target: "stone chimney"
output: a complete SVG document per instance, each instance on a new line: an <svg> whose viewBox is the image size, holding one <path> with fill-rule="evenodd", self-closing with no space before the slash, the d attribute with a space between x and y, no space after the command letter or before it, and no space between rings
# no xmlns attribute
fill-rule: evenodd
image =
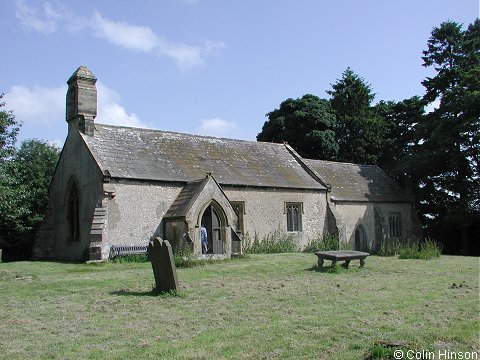
<svg viewBox="0 0 480 360"><path fill-rule="evenodd" d="M90 136L94 136L94 120L97 114L97 97L96 82L97 80L91 71L86 66L80 66L72 75L67 82L68 88L66 99L66 120L68 124L68 132L72 131L73 129L77 129L84 134Z"/></svg>

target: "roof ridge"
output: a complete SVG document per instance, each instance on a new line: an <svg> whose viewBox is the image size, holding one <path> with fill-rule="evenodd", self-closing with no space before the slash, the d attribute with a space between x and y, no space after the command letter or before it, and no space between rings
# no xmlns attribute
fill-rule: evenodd
<svg viewBox="0 0 480 360"><path fill-rule="evenodd" d="M304 158L305 160L310 161L324 162L328 163L337 164L347 165L362 166L374 167L381 168L377 165L373 164L364 164L349 162L334 161L330 160L316 159Z"/></svg>
<svg viewBox="0 0 480 360"><path fill-rule="evenodd" d="M283 147L283 143L266 142L253 140L237 139L224 137L220 137L209 135L194 134L190 133L177 131L167 130L152 128L146 128L130 126L118 125L107 124L101 123L96 122L95 124L96 128L98 126L106 128L114 128L133 129L137 131L148 132L156 132L177 135L187 136L197 138L211 139L224 140L233 142L237 142L259 144L268 144L268 146L274 146Z"/></svg>

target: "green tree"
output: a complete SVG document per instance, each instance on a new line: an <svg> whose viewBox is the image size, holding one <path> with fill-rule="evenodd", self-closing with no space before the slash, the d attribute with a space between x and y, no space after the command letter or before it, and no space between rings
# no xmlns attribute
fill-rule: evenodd
<svg viewBox="0 0 480 360"><path fill-rule="evenodd" d="M379 166L393 176L400 180L405 176L413 177L413 174L406 168L399 166L401 160L415 152L417 144L415 138L418 123L420 123L425 115L425 104L424 100L417 96L412 97L412 98L397 102L393 101L379 101L375 106L375 110L378 115L382 117L385 125L385 134L383 148L384 150L378 160Z"/></svg>
<svg viewBox="0 0 480 360"><path fill-rule="evenodd" d="M268 120L264 124L261 131L257 136L257 141L276 142L287 142L303 156L309 158L330 160L336 156L338 149L335 139L334 127L335 121L335 117L328 101L311 94L307 94L300 98L294 99L289 98L281 103L279 108L272 111L267 114Z"/></svg>
<svg viewBox="0 0 480 360"><path fill-rule="evenodd" d="M29 258L31 249L35 232L43 219L48 207L48 190L59 155L59 151L57 147L40 140L28 140L23 142L18 150L6 161L2 165L3 174L0 178L0 246L6 248L9 257L19 259Z"/></svg>
<svg viewBox="0 0 480 360"><path fill-rule="evenodd" d="M464 30L460 24L451 21L445 22L433 30L427 44L429 48L423 52L424 67L434 67L436 76L426 78L422 83L427 91L423 99L426 103L437 105L435 109L420 120L415 129L415 152L403 159L398 166L407 168L418 177L418 187L419 205L429 231L440 237L445 234L461 234L463 253L469 252L469 229L480 222L480 190L479 186L480 174L479 169L480 137L480 23L477 19ZM472 243L474 239L473 234L470 238Z"/></svg>
<svg viewBox="0 0 480 360"><path fill-rule="evenodd" d="M342 74L342 75L327 93L331 96L331 104L336 114L336 137L339 147L339 151L337 160L346 162L363 163L367 163L372 164L377 163L383 148L386 129L383 119L379 116L371 105L375 95L373 93L369 84L362 78L356 74L348 67Z"/></svg>
<svg viewBox="0 0 480 360"><path fill-rule="evenodd" d="M0 96L0 164L6 161L9 157L13 155L15 151L15 144L20 127L20 123L16 121L15 117L12 111L6 111L4 108L6 103L1 101L4 96L3 92Z"/></svg>

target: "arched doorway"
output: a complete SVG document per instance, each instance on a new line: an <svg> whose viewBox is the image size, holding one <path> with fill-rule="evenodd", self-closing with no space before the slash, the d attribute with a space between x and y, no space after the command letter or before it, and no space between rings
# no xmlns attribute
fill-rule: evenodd
<svg viewBox="0 0 480 360"><path fill-rule="evenodd" d="M360 251L368 252L369 248L368 250L367 240L364 227L361 225L357 226L357 227L355 231L355 250Z"/></svg>
<svg viewBox="0 0 480 360"><path fill-rule="evenodd" d="M222 223L221 218L217 209L211 203L206 209L203 214L201 222L202 226L206 227L207 233L207 254L223 254L224 252L223 244L222 227Z"/></svg>

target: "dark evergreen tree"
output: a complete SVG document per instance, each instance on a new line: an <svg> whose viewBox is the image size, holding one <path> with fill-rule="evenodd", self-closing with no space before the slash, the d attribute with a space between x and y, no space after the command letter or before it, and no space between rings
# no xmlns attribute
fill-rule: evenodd
<svg viewBox="0 0 480 360"><path fill-rule="evenodd" d="M374 96L370 86L365 80L356 74L348 67L342 74L342 75L327 93L331 96L331 104L336 114L336 126L335 131L339 149L337 160L347 162L370 164L374 164L378 162L379 158L383 151L384 139L386 132L386 127L384 121L371 106Z"/></svg>
<svg viewBox="0 0 480 360"><path fill-rule="evenodd" d="M328 101L307 93L302 98L294 99L288 99L282 102L279 108L272 111L267 114L268 120L264 124L261 131L257 136L257 141L276 142L287 142L303 156L309 158L330 160L336 157L338 147L335 141L335 135L334 131L335 117Z"/></svg>
<svg viewBox="0 0 480 360"><path fill-rule="evenodd" d="M416 127L414 151L400 162L399 168L407 169L417 177L418 183L417 195L421 212L429 234L443 239L448 251L461 251L465 254L478 250L478 233L474 234L480 223L480 177L479 168L480 134L480 23L477 19L464 30L460 24L450 21L443 23L433 30L423 57L425 67L434 67L436 74L422 82L426 90L424 101L429 104L436 105L435 109L420 120Z"/></svg>
<svg viewBox="0 0 480 360"><path fill-rule="evenodd" d="M405 176L412 176L408 168L399 167L399 162L416 151L416 144L415 136L418 123L421 123L425 113L425 102L418 96L398 102L392 101L381 101L375 105L375 110L378 115L382 117L385 124L386 131L383 144L383 151L378 160L378 165L392 176L397 177L402 183Z"/></svg>

